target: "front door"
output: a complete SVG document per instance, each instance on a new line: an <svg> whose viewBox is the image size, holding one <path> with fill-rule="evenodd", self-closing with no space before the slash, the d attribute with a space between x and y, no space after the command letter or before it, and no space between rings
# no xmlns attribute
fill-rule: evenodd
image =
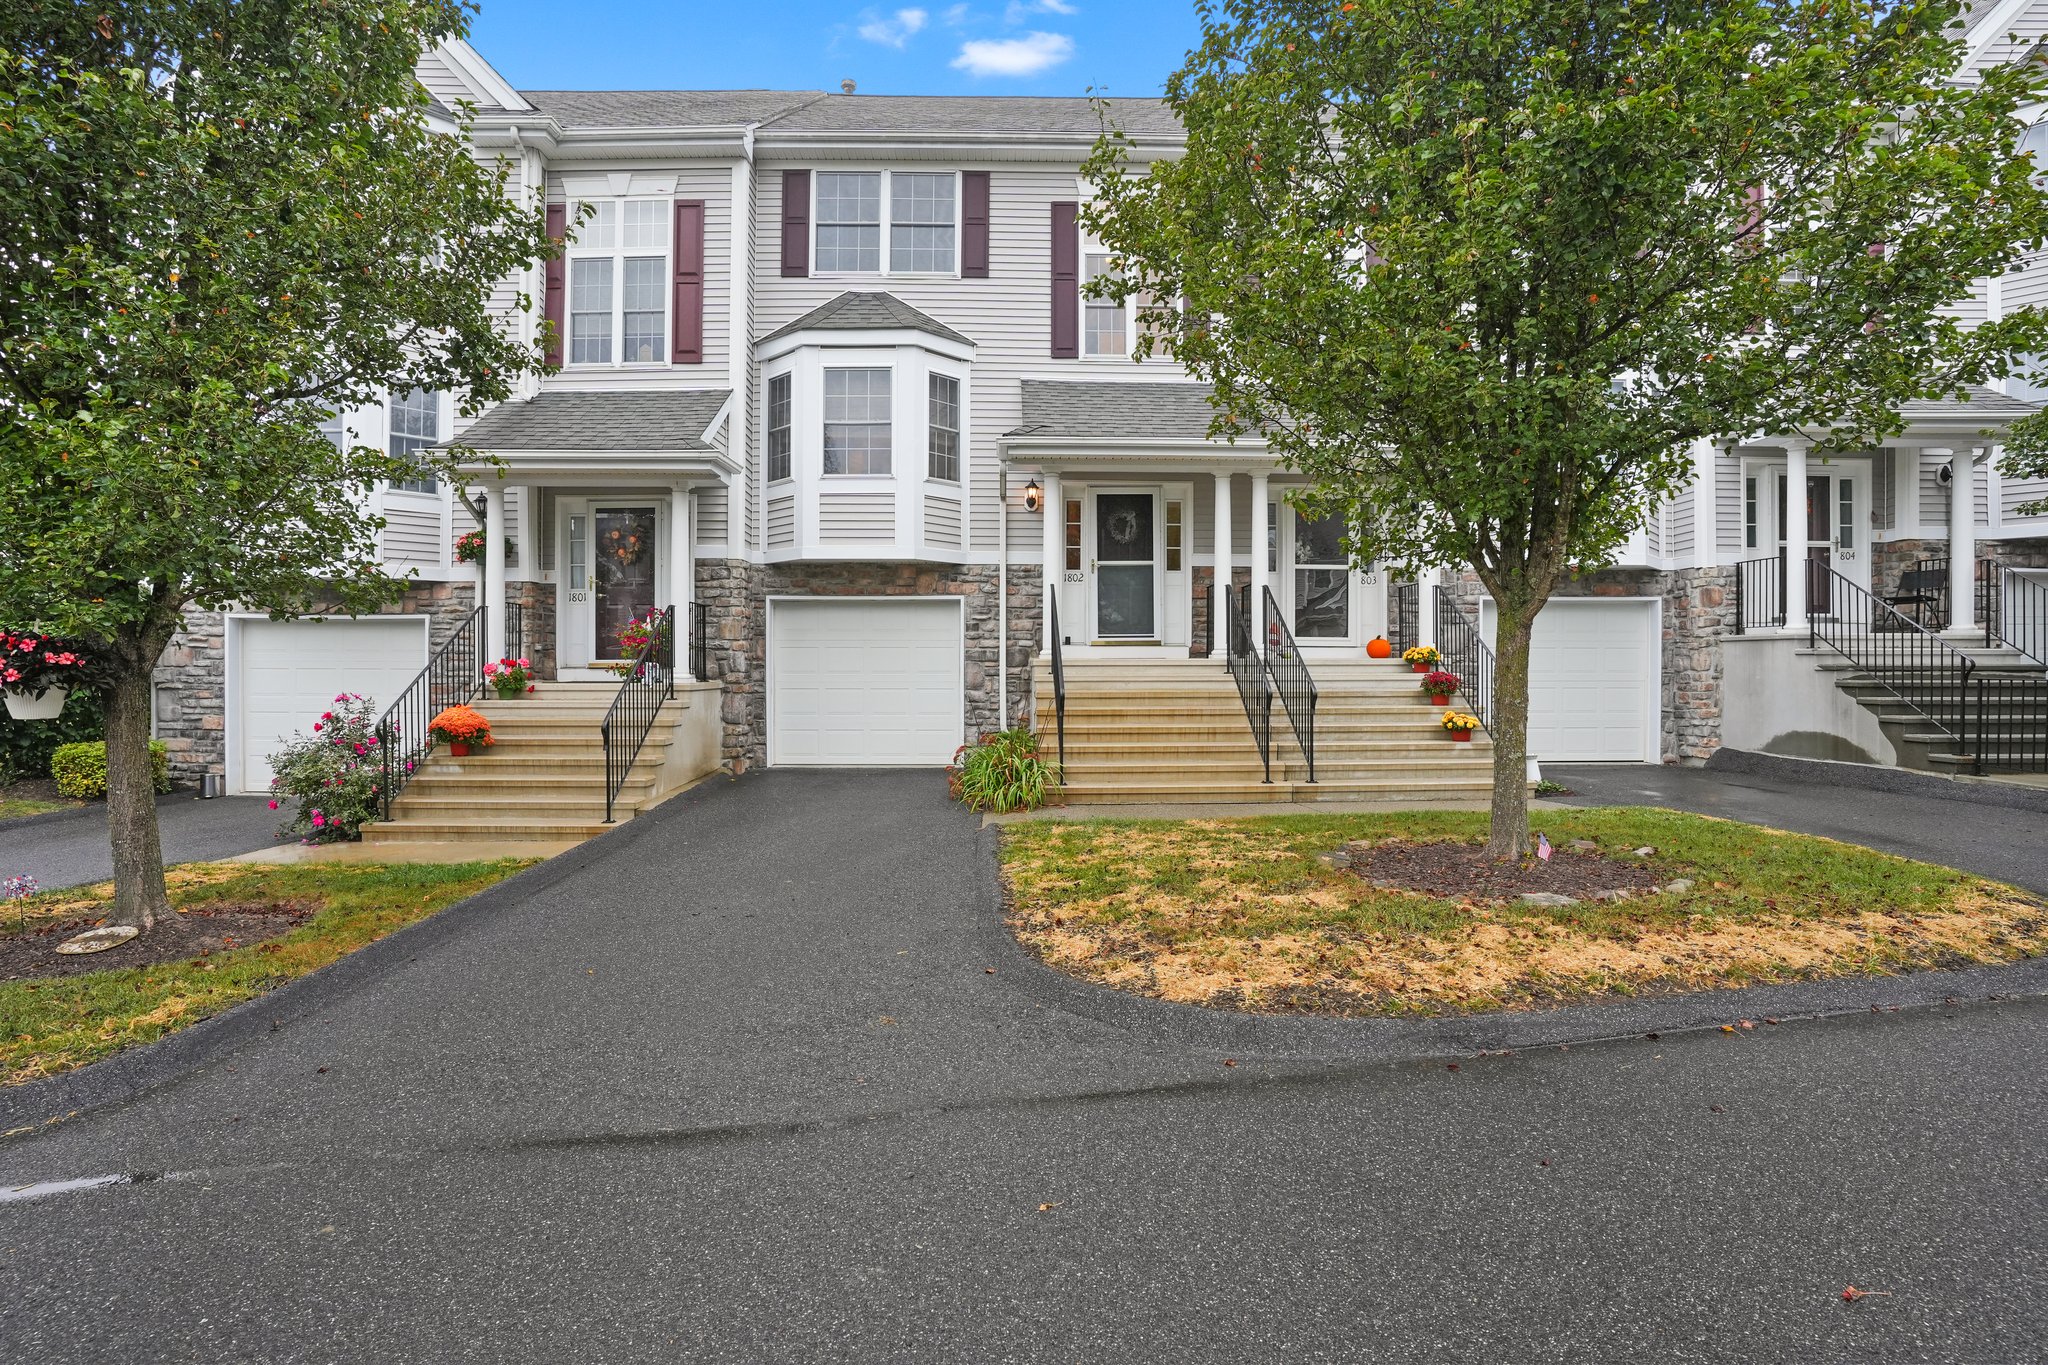
<svg viewBox="0 0 2048 1365"><path fill-rule="evenodd" d="M1090 556L1094 589L1094 637L1106 641L1156 641L1160 638L1158 493L1149 491L1091 491L1091 514L1088 526L1092 543Z"/></svg>
<svg viewBox="0 0 2048 1365"><path fill-rule="evenodd" d="M1858 587L1868 588L1868 563L1863 543L1867 530L1867 513L1862 502L1864 481L1856 470L1834 469L1808 473L1804 499L1791 500L1787 474L1781 470L1776 477L1778 532L1787 590L1800 581L1799 567L1804 563L1807 615L1832 615L1836 609L1836 576Z"/></svg>
<svg viewBox="0 0 2048 1365"><path fill-rule="evenodd" d="M660 606L662 513L655 505L620 501L564 499L558 529L561 540L561 609L558 625L559 662L564 669L579 669L622 658L619 634L628 623Z"/></svg>

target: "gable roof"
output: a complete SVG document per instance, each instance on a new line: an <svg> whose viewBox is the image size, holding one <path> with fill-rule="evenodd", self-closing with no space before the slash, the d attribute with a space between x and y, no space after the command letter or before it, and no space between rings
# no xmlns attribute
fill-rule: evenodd
<svg viewBox="0 0 2048 1365"><path fill-rule="evenodd" d="M1022 382L1023 423L1005 436L1056 439L1210 441L1209 428L1215 411L1210 402L1211 385L1189 382L1048 381L1027 379Z"/></svg>
<svg viewBox="0 0 2048 1365"><path fill-rule="evenodd" d="M763 134L939 134L1095 137L1103 131L1104 121L1139 137L1179 137L1179 120L1158 98L1118 98L1097 103L1085 97L944 96L845 95L812 90L787 91L746 89L718 91L521 90L520 96L566 128L742 127L758 123Z"/></svg>
<svg viewBox="0 0 2048 1365"><path fill-rule="evenodd" d="M971 339L932 318L889 293L848 291L761 338L762 343L804 331L833 331L914 330L969 346L976 345Z"/></svg>
<svg viewBox="0 0 2048 1365"><path fill-rule="evenodd" d="M726 406L730 389L700 390L575 392L546 390L530 400L505 402L487 411L466 430L442 445L458 445L488 451L712 451L708 430Z"/></svg>
<svg viewBox="0 0 2048 1365"><path fill-rule="evenodd" d="M738 127L767 121L825 96L821 91L748 90L710 91L521 90L528 101L566 128L684 127Z"/></svg>

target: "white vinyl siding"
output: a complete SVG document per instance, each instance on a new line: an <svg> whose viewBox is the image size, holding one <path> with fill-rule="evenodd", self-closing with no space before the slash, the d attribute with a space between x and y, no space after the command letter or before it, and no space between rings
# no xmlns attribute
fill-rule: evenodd
<svg viewBox="0 0 2048 1365"><path fill-rule="evenodd" d="M895 533L895 499L892 493L826 493L819 497L819 537L822 542L842 544L888 542Z"/></svg>
<svg viewBox="0 0 2048 1365"><path fill-rule="evenodd" d="M959 549L962 545L961 505L958 499L929 494L925 500L925 539L931 544L946 548Z"/></svg>

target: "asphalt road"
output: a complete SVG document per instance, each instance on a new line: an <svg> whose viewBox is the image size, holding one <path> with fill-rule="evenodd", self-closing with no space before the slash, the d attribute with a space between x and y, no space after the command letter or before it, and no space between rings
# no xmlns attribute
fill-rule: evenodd
<svg viewBox="0 0 2048 1365"><path fill-rule="evenodd" d="M110 879L113 873L105 807L101 804L62 818L28 821L0 827L0 875L33 875L46 890ZM165 860L173 863L229 857L272 845L280 819L261 796L232 796L203 801L183 792L161 798L157 807Z"/></svg>
<svg viewBox="0 0 2048 1365"><path fill-rule="evenodd" d="M1206 1050L1061 1009L992 935L984 840L933 774L777 773L700 789L551 865L487 913L451 912L387 943L389 968L358 987L290 992L263 1006L275 1023L168 1086L0 1144L0 1196L30 1182L129 1173L155 1178L0 1203L0 1355L41 1361L888 1360L2033 1361L2048 1353L2039 1052L2048 1036L2041 999L1877 1013L1494 1055L1391 1062ZM1844 1304L1848 1283L1882 1294Z"/></svg>

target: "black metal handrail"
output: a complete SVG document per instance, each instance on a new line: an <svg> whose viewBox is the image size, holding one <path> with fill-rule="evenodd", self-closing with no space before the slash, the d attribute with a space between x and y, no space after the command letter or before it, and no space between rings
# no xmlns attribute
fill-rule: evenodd
<svg viewBox="0 0 2048 1365"><path fill-rule="evenodd" d="M525 614L523 604L508 601L505 608L505 641L503 657L518 659L528 657L525 636Z"/></svg>
<svg viewBox="0 0 2048 1365"><path fill-rule="evenodd" d="M616 799L664 703L674 697L675 607L662 609L649 636L625 669L622 684L600 728L605 756L607 786L605 823L613 823Z"/></svg>
<svg viewBox="0 0 2048 1365"><path fill-rule="evenodd" d="M1264 782L1271 783L1271 706L1272 696L1261 652L1257 646L1250 621L1249 586L1241 591L1233 590L1223 592L1228 618L1226 640L1226 667L1236 684L1264 769Z"/></svg>
<svg viewBox="0 0 2048 1365"><path fill-rule="evenodd" d="M1192 657L1208 658L1213 656L1216 633L1216 586L1213 579L1203 585L1203 633L1200 648Z"/></svg>
<svg viewBox="0 0 2048 1365"><path fill-rule="evenodd" d="M1736 565L1734 633L1740 635L1751 629L1782 627L1786 620L1786 604L1782 558L1776 556L1742 561Z"/></svg>
<svg viewBox="0 0 2048 1365"><path fill-rule="evenodd" d="M1990 771L2048 772L2048 674L1981 671L1970 681L1970 708L1960 746L1970 760L1971 771L1980 775Z"/></svg>
<svg viewBox="0 0 2048 1365"><path fill-rule="evenodd" d="M428 727L441 710L471 701L483 691L482 665L485 661L485 608L479 606L460 622L412 682L380 716L374 729L379 752L380 778L377 793L380 820L391 820L393 803L434 745Z"/></svg>
<svg viewBox="0 0 2048 1365"><path fill-rule="evenodd" d="M1050 668L1053 688L1055 717L1058 735L1058 750L1059 760L1063 773L1065 768L1065 731L1066 691L1064 675L1062 646L1057 603L1057 590L1048 594L1050 658Z"/></svg>
<svg viewBox="0 0 2048 1365"><path fill-rule="evenodd" d="M1477 627L1456 605L1447 594L1439 593L1435 618L1436 644L1443 664L1460 678L1459 692L1490 735L1493 716L1491 698L1494 675L1494 653L1481 636Z"/></svg>
<svg viewBox="0 0 2048 1365"><path fill-rule="evenodd" d="M1264 591L1265 635L1264 662L1274 690L1278 693L1307 762L1309 783L1315 783L1315 718L1318 699L1318 690L1276 599L1269 588Z"/></svg>
<svg viewBox="0 0 2048 1365"><path fill-rule="evenodd" d="M692 603L688 657L691 681L707 681L709 676L708 661L708 603L700 600Z"/></svg>
<svg viewBox="0 0 2048 1365"><path fill-rule="evenodd" d="M2048 583L2024 577L2012 569L1989 559L1979 562L1980 613L1984 622L1986 647L2003 644L2040 663L2048 663Z"/></svg>
<svg viewBox="0 0 2048 1365"><path fill-rule="evenodd" d="M1809 618L1809 644L1815 648L1825 645L1857 666L1868 678L1952 738L1962 740L1970 681L1977 664L1926 628L1832 569L1825 570L1830 576L1830 613ZM1809 563L1809 572L1821 566Z"/></svg>
<svg viewBox="0 0 2048 1365"><path fill-rule="evenodd" d="M1388 602L1388 634L1393 654L1396 658L1419 643L1419 584L1411 579L1389 585Z"/></svg>

